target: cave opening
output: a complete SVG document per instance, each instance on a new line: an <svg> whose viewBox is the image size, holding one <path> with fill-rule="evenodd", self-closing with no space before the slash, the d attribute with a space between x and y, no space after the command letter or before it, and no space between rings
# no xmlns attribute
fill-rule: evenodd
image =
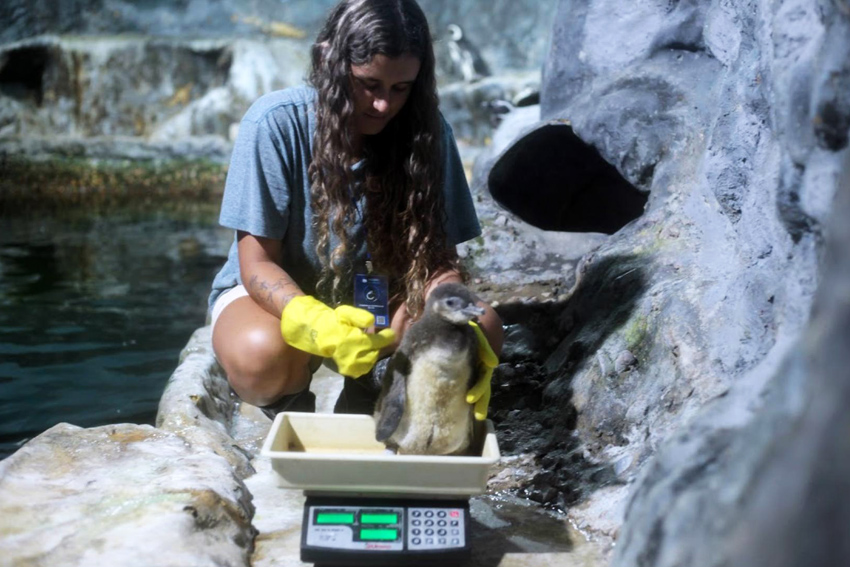
<svg viewBox="0 0 850 567"><path fill-rule="evenodd" d="M542 230L569 232L589 232L612 234L642 214L649 195L640 191L622 177L615 167L603 159L597 150L580 139L567 122L550 122L526 135L505 152L490 171L488 183L492 197L502 206L526 222Z"/></svg>
<svg viewBox="0 0 850 567"><path fill-rule="evenodd" d="M40 47L24 47L8 51L0 56L0 92L15 99L40 106L43 98L43 88L44 76L49 60L48 48Z"/></svg>

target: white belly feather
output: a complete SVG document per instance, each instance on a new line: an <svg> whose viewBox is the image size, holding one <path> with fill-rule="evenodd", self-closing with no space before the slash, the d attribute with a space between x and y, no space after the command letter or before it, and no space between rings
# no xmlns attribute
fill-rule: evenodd
<svg viewBox="0 0 850 567"><path fill-rule="evenodd" d="M467 353L433 346L426 351L418 353L407 380L405 410L398 427L390 439L398 445L400 453L429 454L450 454L465 450L471 441L472 427L472 408L465 400L471 370Z"/></svg>

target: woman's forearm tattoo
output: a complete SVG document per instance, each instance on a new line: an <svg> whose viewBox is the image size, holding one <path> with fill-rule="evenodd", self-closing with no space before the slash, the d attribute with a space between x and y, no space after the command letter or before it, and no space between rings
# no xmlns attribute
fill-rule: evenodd
<svg viewBox="0 0 850 567"><path fill-rule="evenodd" d="M287 277L283 277L274 282L270 282L260 279L258 275L253 275L250 280L249 285L249 291L253 291L253 295L273 309L278 313L282 312L283 308L288 304L291 299L301 294L300 289L294 281Z"/></svg>

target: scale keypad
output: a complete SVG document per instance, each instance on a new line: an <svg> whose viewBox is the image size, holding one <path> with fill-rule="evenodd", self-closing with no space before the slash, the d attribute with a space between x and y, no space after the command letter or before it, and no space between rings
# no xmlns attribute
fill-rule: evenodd
<svg viewBox="0 0 850 567"><path fill-rule="evenodd" d="M464 510L460 508L412 507L407 509L407 549L416 550L460 548L465 547L465 521Z"/></svg>

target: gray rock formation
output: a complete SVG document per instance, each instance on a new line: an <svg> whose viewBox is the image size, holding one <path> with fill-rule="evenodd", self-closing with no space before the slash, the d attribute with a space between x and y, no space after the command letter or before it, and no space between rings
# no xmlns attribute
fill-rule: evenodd
<svg viewBox="0 0 850 567"><path fill-rule="evenodd" d="M246 38L275 31L265 27L272 22L286 23L303 32L305 41L311 41L316 35L328 12L338 0L180 0L168 3L127 0L64 0L58 3L51 0L6 0L0 7L0 43L13 42L41 35L98 35L135 34L181 38L191 38L233 36ZM538 68L545 54L550 25L556 4L555 0L470 0L459 2L452 0L418 0L430 21L441 59L447 58L444 42L447 37L446 26L451 23L460 24L469 38L478 45L491 68L506 69Z"/></svg>
<svg viewBox="0 0 850 567"><path fill-rule="evenodd" d="M181 354L179 364L167 383L159 404L156 424L157 428L177 434L193 443L210 449L227 460L238 477L242 479L249 477L254 471L250 464L250 454L234 442L232 435L237 398L232 392L223 371L211 353L211 333L209 327L202 327L195 332Z"/></svg>
<svg viewBox="0 0 850 567"><path fill-rule="evenodd" d="M711 546L733 531L736 500L757 476L760 459L777 440L776 431L764 425L744 450L735 433L758 417L768 391L783 391L779 381L807 323L818 278L824 226L837 187L850 117L850 11L846 2L785 1L749 2L622 2L562 0L542 81L541 120L478 173L476 185L487 184L494 198L520 218L551 230L589 230L612 234L580 262L567 297L549 309L541 329L553 347L538 353L529 407L502 413L504 431L524 429L534 434L533 448L545 470L529 486L537 499L568 507L577 524L614 537L625 520L617 565L710 565ZM589 476L576 476L573 464L584 458L601 466ZM497 377L508 390L517 389L516 371L500 367ZM582 495L581 482L608 486ZM719 525L712 540L704 531Z"/></svg>
<svg viewBox="0 0 850 567"><path fill-rule="evenodd" d="M248 565L255 534L251 521L254 512L250 494L225 459L176 435L147 426L125 424L84 429L61 423L34 439L10 457L0 462L0 556L4 565L64 565L185 566Z"/></svg>
<svg viewBox="0 0 850 567"><path fill-rule="evenodd" d="M799 350L786 364L771 386L770 403L743 433L742 441L772 434L772 439L763 444L762 461L750 470L753 490L743 502L735 503L719 514L731 520L725 532L731 534L725 554L753 566L841 565L850 563L850 548L847 543L850 532L850 446L850 423L846 409L850 403L850 352L847 347L850 330L850 300L847 293L850 276L850 225L846 221L850 212L850 155L846 155L842 186L833 211L823 278L816 297L813 317ZM752 445L745 442L736 447L742 457ZM719 546L724 542L723 535L715 540Z"/></svg>
<svg viewBox="0 0 850 567"><path fill-rule="evenodd" d="M250 103L266 92L302 83L308 71L309 47L335 0L305 1L184 0L169 4L112 0L70 0L57 5L53 2L9 0L0 7L0 156L30 160L55 158L114 159L205 159L226 164L239 121ZM444 112L462 140L480 145L490 136L499 116L492 103L515 103L523 91L539 92L539 75L555 0L511 2L422 0L421 4L432 23L440 82L445 91ZM454 77L446 42L448 24L461 24L469 38L478 44L495 77L468 85Z"/></svg>
<svg viewBox="0 0 850 567"><path fill-rule="evenodd" d="M108 38L75 38L46 36L0 46L0 111L0 140L7 155L31 158L44 155L97 158L116 157L138 160L157 158L206 158L224 162L229 157L232 129L251 102L266 92L302 83L307 63L306 51L284 39L189 40L134 37Z"/></svg>
<svg viewBox="0 0 850 567"><path fill-rule="evenodd" d="M504 451L516 462L536 461L515 479L531 499L566 510L579 528L617 541L616 566L846 563L847 506L844 500L847 467L844 360L826 353L845 354L847 265L839 244L822 264L824 232L846 157L850 114L850 5L846 0L685 1L561 0L556 16L539 107L507 108L491 147L476 163L473 189L484 227L482 238L461 248L481 294L496 302L508 328L503 363L495 372L492 410ZM206 82L198 92L151 78L150 137L161 127L161 139L221 131L231 118L213 118L242 92L227 85L251 85L260 72L222 79L216 41L151 41L166 46ZM234 448L221 378L213 372L208 383L173 381L163 399L160 425L243 476L252 470L244 451ZM66 117L103 129L96 116L37 107L29 122L19 120L19 107L40 91L20 82L1 112L7 128L70 128ZM463 125L478 108L463 97L489 92L493 84L484 81L445 90ZM442 5L445 18L491 21L472 3ZM822 265L833 272L824 278L815 319L810 319ZM72 110L79 97L56 88L58 105ZM159 13L120 2L119 13L152 16ZM114 128L132 129L119 111ZM847 242L840 219L834 239ZM473 38L482 30L472 23L464 27ZM516 94L500 85L499 98ZM265 48L251 43L252 55ZM488 134L470 130L476 140Z"/></svg>
<svg viewBox="0 0 850 567"><path fill-rule="evenodd" d="M847 292L850 279L850 226L846 221L850 212L850 156L847 151L843 185L832 214L827 252L811 321L798 347L778 368L758 400L736 391L715 403L674 436L642 472L628 508L614 563L618 566L727 565L769 566L842 565L850 563L850 501L848 487L850 476L850 422L847 415L850 391L848 338L850 334L850 303Z"/></svg>

